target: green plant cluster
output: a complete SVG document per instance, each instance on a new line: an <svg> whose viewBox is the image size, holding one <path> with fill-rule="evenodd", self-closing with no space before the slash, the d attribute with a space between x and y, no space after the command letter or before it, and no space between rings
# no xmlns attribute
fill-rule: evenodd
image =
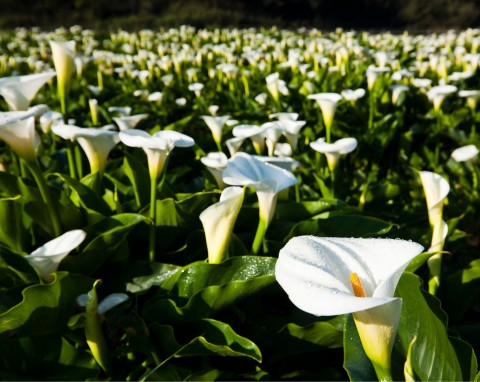
<svg viewBox="0 0 480 382"><path fill-rule="evenodd" d="M3 78L47 71L54 67L48 41L76 41L77 58L65 114L69 124L87 129L114 124L112 107L131 107L131 115L148 114L135 128L152 133L172 129L196 140L192 148L174 148L156 189L155 217L150 216L150 180L145 152L119 143L111 150L104 173L89 173L89 162L77 142L67 142L35 122L40 139L36 155L53 201L47 205L33 175L5 142L0 147L0 284L0 378L6 380L350 380L371 380L377 377L363 350L351 316L315 317L296 308L275 280L275 266L279 251L293 236L310 235L329 237L387 237L413 240L429 248L432 235L425 198L417 171L434 171L449 181L451 189L442 215L449 228L445 241L440 288L435 296L428 293L427 249L412 262L400 280L396 293L404 302L392 358L393 378L404 379L404 368L418 380L472 380L478 376L480 277L480 197L478 191L478 161L457 162L450 157L453 150L468 144L480 145L477 129L480 113L457 94L450 94L436 110L427 95L428 89L444 82L454 84L458 90L478 90L480 72L472 59L479 47L479 30L417 36L338 31L326 34L314 30L301 33L285 30L197 29L189 27L132 33L121 31L103 34L76 27L48 32L37 29L20 29L0 34L0 87ZM281 197L258 254L250 253L259 219L257 194L249 187L234 227L227 258L219 264L207 263L206 237L198 215L220 199L219 185L199 159L218 149L202 116L212 114L212 105L218 105L217 115L228 115L239 124L263 125L272 113L295 112L305 123L291 157L300 163L293 171L299 182ZM332 141L355 136L359 147L340 158L336 168L329 168L324 155L311 149L310 143L326 135L322 112L310 94L366 88L363 98L339 101L331 131ZM42 280L25 256L56 237L49 210L57 210L61 231L84 229L87 238L61 262L50 283ZM77 299L88 292L91 304L113 293L125 293L129 299L94 319L106 344L100 357L92 350L89 314ZM32 103L61 111L54 78L39 91ZM267 86L266 77L277 72L288 91L275 94ZM388 69L369 87L366 72L380 63ZM225 125L220 149L229 154L225 141L233 137L231 125ZM74 147L77 176L70 176L68 150ZM150 226L156 236L154 261L149 261ZM408 88L401 98L392 103L393 84ZM89 104L92 99L98 100L98 117L95 124ZM255 155L253 143L246 138L241 150ZM447 58L445 68L433 64L434 56ZM425 87L414 85L419 78L433 82ZM188 87L195 83L204 85L197 93ZM8 104L0 98L0 110L7 112ZM288 142L282 134L277 144Z"/></svg>

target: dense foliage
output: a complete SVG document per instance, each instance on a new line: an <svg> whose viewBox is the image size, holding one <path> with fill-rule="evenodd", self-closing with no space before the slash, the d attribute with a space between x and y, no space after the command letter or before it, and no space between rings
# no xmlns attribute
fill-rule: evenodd
<svg viewBox="0 0 480 382"><path fill-rule="evenodd" d="M476 377L480 332L480 200L478 184L478 100L480 30L430 35L306 31L178 28L165 30L100 34L78 27L47 32L37 28L0 33L0 140L0 379L14 380L371 380L376 378L350 313L318 317L296 308L276 280L275 269L280 250L294 237L397 238L417 242L425 248L408 266L399 281L394 295L404 300L392 354L393 379L444 380L472 380ZM46 268L41 257L55 248L64 250L54 267ZM220 231L230 236L225 247L210 246L209 240ZM38 93L26 91L29 82L33 73L42 73ZM213 151L227 162L215 168L204 161ZM429 176L443 189L431 197L425 183ZM473 155L451 156L455 149L473 144ZM236 202L228 213L213 214L211 207L230 203ZM66 232L74 236L65 242L43 246ZM222 181L237 188L226 198ZM261 164L259 157L288 169ZM100 302L113 295L109 310ZM431 258L441 264L440 271L432 266ZM214 169L224 174L216 179Z"/></svg>

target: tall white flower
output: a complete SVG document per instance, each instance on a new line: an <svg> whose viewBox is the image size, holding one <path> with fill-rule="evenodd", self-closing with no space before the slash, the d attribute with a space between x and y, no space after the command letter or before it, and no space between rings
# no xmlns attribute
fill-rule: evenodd
<svg viewBox="0 0 480 382"><path fill-rule="evenodd" d="M265 78L268 90L275 101L278 102L280 94L284 95L288 95L289 91L284 80L279 79L279 74L280 73L276 72L269 75Z"/></svg>
<svg viewBox="0 0 480 382"><path fill-rule="evenodd" d="M0 95L2 95L9 106L11 110L17 111L22 110L27 110L29 107L31 102L41 87L43 87L47 81L54 77L57 74L54 72L47 72L43 73L20 76L15 76L3 78L0 78Z"/></svg>
<svg viewBox="0 0 480 382"><path fill-rule="evenodd" d="M223 129L226 123L230 118L230 116L201 116L201 117L211 131L214 140L216 144L220 152L221 150L221 144L223 133Z"/></svg>
<svg viewBox="0 0 480 382"><path fill-rule="evenodd" d="M73 230L67 232L56 238L48 242L34 251L26 257L27 260L45 282L50 282L53 280L52 273L56 271L61 261L74 249L83 242L87 234L82 230Z"/></svg>
<svg viewBox="0 0 480 382"><path fill-rule="evenodd" d="M440 85L432 87L427 93L427 96L434 106L434 110L438 112L440 110L445 98L449 95L453 94L457 91L457 87L453 85Z"/></svg>
<svg viewBox="0 0 480 382"><path fill-rule="evenodd" d="M66 114L66 99L70 89L72 74L75 67L74 61L76 44L75 41L61 42L49 41L52 51L52 55L55 68L57 75L57 84L58 94L62 104L62 113Z"/></svg>
<svg viewBox="0 0 480 382"><path fill-rule="evenodd" d="M322 111L323 119L325 125L327 138L327 142L330 142L330 135L331 127L333 123L338 101L339 102L343 97L337 93L318 93L309 95L308 98L316 101Z"/></svg>
<svg viewBox="0 0 480 382"><path fill-rule="evenodd" d="M123 131L131 129L135 129L139 122L147 118L148 118L148 114L138 114L133 116L129 115L111 118L113 119L113 120L117 125L121 132L122 131Z"/></svg>
<svg viewBox="0 0 480 382"><path fill-rule="evenodd" d="M310 147L317 151L322 153L326 155L328 165L331 170L333 170L336 168L340 155L344 155L349 153L355 150L357 146L358 142L355 138L343 138L332 143L327 143L324 138L320 138L310 143Z"/></svg>
<svg viewBox="0 0 480 382"><path fill-rule="evenodd" d="M208 253L208 261L213 264L217 264L225 260L234 225L242 205L244 197L245 188L232 186L224 189L221 194L219 202L212 205L203 211L199 217L204 228L206 238Z"/></svg>
<svg viewBox="0 0 480 382"><path fill-rule="evenodd" d="M23 120L21 117L0 119L0 138L7 143L11 150L12 150L21 158L27 162L31 163L36 161L36 151L40 142L38 135L35 129L35 120L34 116L31 116Z"/></svg>
<svg viewBox="0 0 480 382"><path fill-rule="evenodd" d="M411 241L388 239L338 238L324 238L309 236L301 236L291 239L280 252L275 271L277 281L287 293L291 301L300 309L317 316L327 316L352 313L366 354L370 358L380 380L391 378L390 358L401 314L402 300L393 296L402 273L413 258L423 251L422 246Z"/></svg>
<svg viewBox="0 0 480 382"><path fill-rule="evenodd" d="M256 192L259 204L259 225L252 249L253 254L258 253L266 231L273 218L276 208L278 193L283 190L298 183L296 177L290 172L274 165L266 163L247 154L240 152L228 160L227 168L223 172L223 181L228 185L247 186L253 188Z"/></svg>

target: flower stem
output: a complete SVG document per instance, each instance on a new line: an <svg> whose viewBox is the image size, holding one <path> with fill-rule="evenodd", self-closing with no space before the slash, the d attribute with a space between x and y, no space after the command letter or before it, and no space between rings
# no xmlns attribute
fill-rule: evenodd
<svg viewBox="0 0 480 382"><path fill-rule="evenodd" d="M392 378L390 367L385 367L385 366L374 363L373 364L374 368L378 378L379 382L389 382L393 381L393 376Z"/></svg>
<svg viewBox="0 0 480 382"><path fill-rule="evenodd" d="M257 255L263 243L265 234L268 226L268 225L265 218L260 217L259 223L257 229L253 244L252 245L252 253L253 255Z"/></svg>
<svg viewBox="0 0 480 382"><path fill-rule="evenodd" d="M150 262L155 262L156 236L156 204L157 188L157 184L158 178L153 176L150 179L151 183L150 204L149 212L149 216L152 221L152 225L150 226L149 239L149 258Z"/></svg>
<svg viewBox="0 0 480 382"><path fill-rule="evenodd" d="M35 180L37 184L43 200L46 206L51 221L55 236L57 237L61 235L61 227L58 212L56 208L50 193L44 176L37 161L27 162L27 165Z"/></svg>
<svg viewBox="0 0 480 382"><path fill-rule="evenodd" d="M72 142L68 140L66 140L66 146L67 154L69 169L70 177L74 179L78 179L77 175L75 158L74 147Z"/></svg>

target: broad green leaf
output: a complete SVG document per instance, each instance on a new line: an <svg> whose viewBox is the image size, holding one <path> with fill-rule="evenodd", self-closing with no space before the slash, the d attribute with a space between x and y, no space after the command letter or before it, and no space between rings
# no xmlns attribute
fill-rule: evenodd
<svg viewBox="0 0 480 382"><path fill-rule="evenodd" d="M20 252L25 248L26 244L25 240L27 235L26 228L24 225L22 217L22 206L19 200L19 196L6 199L0 199L0 243L1 243L15 251Z"/></svg>
<svg viewBox="0 0 480 382"><path fill-rule="evenodd" d="M243 256L232 258L220 264L209 264L198 262L185 267L179 275L178 279L172 278L169 282L176 282L172 293L176 293L176 301L162 296L146 305L144 315L150 321L156 320L162 323L175 322L196 318L207 317L261 290L275 281L274 270L276 259L264 257Z"/></svg>
<svg viewBox="0 0 480 382"><path fill-rule="evenodd" d="M138 214L119 214L104 218L99 222L91 226L82 228L88 233L87 239L93 236L93 239L81 250L77 256L68 256L62 263L62 269L70 270L72 272L77 272L88 275L92 275L99 268L111 257L120 257L123 251L129 250L125 240L127 236L134 227L147 219L143 216Z"/></svg>
<svg viewBox="0 0 480 382"><path fill-rule="evenodd" d="M327 212L316 216L309 220L303 221L295 225L285 239L287 241L293 237L303 235L310 235L330 237L374 237L388 233L394 225L390 223L377 218L361 215L348 214L332 212L332 213Z"/></svg>
<svg viewBox="0 0 480 382"><path fill-rule="evenodd" d="M64 174L53 174L58 177L66 183L72 191L70 198L74 205L81 207L85 209L96 211L100 214L107 216L111 214L111 210L106 202L90 188L79 181L69 177Z"/></svg>
<svg viewBox="0 0 480 382"><path fill-rule="evenodd" d="M281 221L287 220L288 221L301 221L331 209L335 209L344 205L342 201L334 199L323 199L315 201L291 202L279 202L277 205L276 214Z"/></svg>
<svg viewBox="0 0 480 382"><path fill-rule="evenodd" d="M29 286L22 291L23 299L21 303L12 307L7 311L0 315L0 336L10 336L14 334L18 337L43 334L60 333L65 329L69 318L76 308L76 300L77 296L91 289L92 281L90 278L77 274L70 274L66 272L58 272L54 274L54 281L49 284L41 284Z"/></svg>
<svg viewBox="0 0 480 382"><path fill-rule="evenodd" d="M416 335L417 339L412 349L411 363L415 374L422 380L447 380L452 381L463 380L462 371L454 348L447 335L445 313L440 310L439 301L432 296L420 290L421 282L419 277L411 273L404 273L396 289L396 295L403 299L402 312L397 336L403 353L406 357L411 342Z"/></svg>
<svg viewBox="0 0 480 382"><path fill-rule="evenodd" d="M125 152L123 167L124 172L130 181L133 187L135 197L138 208L145 206L149 202L150 196L150 177L147 169L133 156L127 152Z"/></svg>
<svg viewBox="0 0 480 382"><path fill-rule="evenodd" d="M139 262L128 265L117 274L125 280L130 280L126 282L126 291L133 293L138 293L143 292L155 286L162 287L162 284L182 270L182 267L170 264L153 263L143 262Z"/></svg>
<svg viewBox="0 0 480 382"><path fill-rule="evenodd" d="M470 344L463 340L455 337L449 336L450 340L455 349L462 371L463 381L471 381L475 379L476 374L478 370L478 365L477 358L475 354L474 350Z"/></svg>

